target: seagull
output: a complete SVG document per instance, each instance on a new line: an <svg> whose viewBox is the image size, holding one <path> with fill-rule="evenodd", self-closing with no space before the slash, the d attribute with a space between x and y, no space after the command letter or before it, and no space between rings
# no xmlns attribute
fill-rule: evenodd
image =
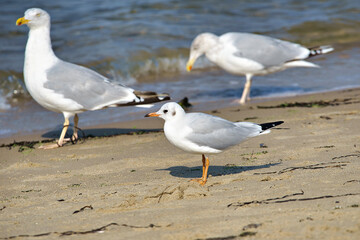
<svg viewBox="0 0 360 240"><path fill-rule="evenodd" d="M209 158L204 155L207 154L217 154L252 137L269 133L271 128L284 123L281 121L259 124L248 122L232 122L222 118L202 113L186 113L180 105L174 102L165 103L157 112L148 113L145 117L159 117L165 120L164 129L165 136L172 144L181 149L188 152L202 155L203 171L201 178L192 180L204 185L207 181L207 176L209 165Z"/></svg>
<svg viewBox="0 0 360 240"><path fill-rule="evenodd" d="M40 147L48 149L63 146L64 142L71 141L75 141L78 139L77 128L79 119L78 114L85 111L91 111L111 107L126 106L142 104L148 104L171 99L167 94L158 94L154 92L138 91L122 85L112 83L105 77L90 69L64 61L58 58L53 51L51 43L50 32L50 15L44 10L37 8L32 8L25 11L24 17L20 18L16 21L16 25L21 25L26 24L30 30L25 52L24 73L24 81L28 91L35 101L45 108L49 110L63 114L65 120L59 140L56 144ZM65 139L65 135L69 125L69 118L74 117L74 131L73 136L69 139Z"/></svg>
<svg viewBox="0 0 360 240"><path fill-rule="evenodd" d="M252 77L258 75L265 75L276 72L282 71L288 68L295 67L319 67L318 65L304 60L314 56L324 54L335 50L330 46L323 46L311 48L307 48L298 44L266 36L249 33L230 32L220 36L210 33L200 33L193 41L190 48L190 55L186 66L187 71L191 71L193 65L197 59L204 54L209 60L228 72L235 75L246 75L246 83L239 103L243 104L250 99L250 89L252 81Z"/></svg>

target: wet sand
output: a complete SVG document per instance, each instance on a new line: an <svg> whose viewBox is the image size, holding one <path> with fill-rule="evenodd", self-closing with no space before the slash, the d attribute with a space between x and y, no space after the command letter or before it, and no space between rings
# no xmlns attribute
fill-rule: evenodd
<svg viewBox="0 0 360 240"><path fill-rule="evenodd" d="M160 130L164 122L160 119L142 119L130 122L105 125L84 130L86 135L101 136L87 138L74 145L69 144L61 148L50 150L36 149L40 144L9 145L14 140L36 141L45 139L41 135L48 136L59 133L46 133L2 139L0 143L6 144L0 148L0 239L8 239L13 237L33 239L56 239L60 236L77 239L360 239L360 89L355 89L285 98L235 107L213 110L208 113L234 121L250 121L258 123L281 120L286 122L268 134L256 137L221 154L211 156L208 182L204 187L188 180L201 176L201 156L186 153L172 146ZM127 134L104 137L121 133Z"/></svg>

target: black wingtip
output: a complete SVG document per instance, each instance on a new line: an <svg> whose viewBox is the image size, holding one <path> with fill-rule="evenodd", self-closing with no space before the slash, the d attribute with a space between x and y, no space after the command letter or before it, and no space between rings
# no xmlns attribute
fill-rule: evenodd
<svg viewBox="0 0 360 240"><path fill-rule="evenodd" d="M277 122L272 122L268 123L258 124L262 127L262 131L264 131L268 129L272 128L285 122L283 121L275 121Z"/></svg>
<svg viewBox="0 0 360 240"><path fill-rule="evenodd" d="M158 96L158 99L161 101L166 101L171 100L171 97L167 95L168 96Z"/></svg>
<svg viewBox="0 0 360 240"><path fill-rule="evenodd" d="M135 101L131 102L119 104L117 104L115 105L119 107L122 106L131 106L136 105L151 104L159 102L171 100L171 96L170 98L169 94L165 93L158 94L154 92L144 91L136 91L135 89L134 94L142 101L138 102Z"/></svg>

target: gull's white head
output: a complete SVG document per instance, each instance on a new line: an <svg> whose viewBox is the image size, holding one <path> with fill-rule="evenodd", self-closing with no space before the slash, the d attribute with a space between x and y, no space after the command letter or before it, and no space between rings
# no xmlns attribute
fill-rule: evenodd
<svg viewBox="0 0 360 240"><path fill-rule="evenodd" d="M178 104L174 102L171 102L164 104L160 109L159 111L151 113L145 115L145 117L159 117L164 119L165 121L177 119L181 118L181 116L185 115L185 112L183 108Z"/></svg>
<svg viewBox="0 0 360 240"><path fill-rule="evenodd" d="M19 25L27 24L29 28L34 28L41 27L45 26L46 27L50 26L50 15L45 11L39 8L31 8L27 10L26 9L24 16L25 17L20 18L16 21L16 25L21 26Z"/></svg>
<svg viewBox="0 0 360 240"><path fill-rule="evenodd" d="M190 56L186 66L187 70L187 71L191 71L193 65L197 59L201 56L206 53L206 51L210 49L217 44L218 40L217 36L211 33L202 33L197 36L193 41L190 48Z"/></svg>

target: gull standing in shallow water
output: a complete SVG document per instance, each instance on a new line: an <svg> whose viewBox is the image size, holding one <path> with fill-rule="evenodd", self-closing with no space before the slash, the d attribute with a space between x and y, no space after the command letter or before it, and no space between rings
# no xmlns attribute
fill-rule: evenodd
<svg viewBox="0 0 360 240"><path fill-rule="evenodd" d="M126 106L152 103L170 99L167 94L157 94L153 92L140 92L124 86L111 83L107 78L90 69L61 60L54 54L51 43L50 34L50 15L45 11L38 8L31 8L26 11L24 17L18 19L15 25L19 25L27 24L30 30L25 52L24 75L25 84L30 94L40 105L49 110L63 114L65 119L64 126L57 144L46 146L43 148L53 148L62 146L65 141L73 140L76 141L78 137L77 132L78 118L77 114L89 110L96 110L109 107ZM69 125L69 118L74 116L74 132L71 139L64 139Z"/></svg>
<svg viewBox="0 0 360 240"><path fill-rule="evenodd" d="M264 75L284 70L293 67L318 67L320 66L303 60L318 55L324 54L333 51L332 46L323 46L312 48L307 48L298 44L260 35L248 33L243 33L231 32L219 36L209 33L203 33L198 35L193 41L190 48L190 56L186 68L190 72L196 59L205 54L208 59L229 73L236 75L246 75L246 81L242 96L240 100L240 104L244 104L250 97L251 80L254 75Z"/></svg>
<svg viewBox="0 0 360 240"><path fill-rule="evenodd" d="M147 114L145 117L159 117L165 119L164 130L166 138L175 146L183 150L191 153L202 154L203 171L202 178L192 180L198 182L202 185L206 184L209 165L209 160L204 154L213 154L220 153L230 147L238 144L250 138L263 134L269 133L271 128L283 123L283 121L271 122L272 123L257 124L249 122L231 122L222 118L202 113L186 113L180 105L174 102L170 102L163 105L159 111Z"/></svg>

